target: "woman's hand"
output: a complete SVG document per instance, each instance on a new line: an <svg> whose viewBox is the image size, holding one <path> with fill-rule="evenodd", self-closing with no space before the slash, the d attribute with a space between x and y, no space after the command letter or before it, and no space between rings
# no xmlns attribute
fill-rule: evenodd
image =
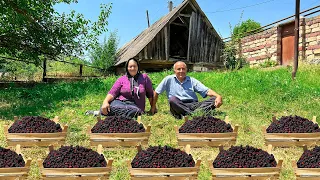
<svg viewBox="0 0 320 180"><path fill-rule="evenodd" d="M110 111L110 104L107 102L103 104L101 108L102 113L105 115L107 115Z"/></svg>

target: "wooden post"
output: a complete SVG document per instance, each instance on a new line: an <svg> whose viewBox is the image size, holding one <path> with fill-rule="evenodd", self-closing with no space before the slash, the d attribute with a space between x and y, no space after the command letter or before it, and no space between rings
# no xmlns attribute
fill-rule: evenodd
<svg viewBox="0 0 320 180"><path fill-rule="evenodd" d="M138 116L137 119L137 121L140 125L141 121L141 116Z"/></svg>
<svg viewBox="0 0 320 180"><path fill-rule="evenodd" d="M91 134L91 126L89 124L87 127L87 134Z"/></svg>
<svg viewBox="0 0 320 180"><path fill-rule="evenodd" d="M282 48L282 37L281 39L282 32L281 34L282 30L282 27L279 25L277 25L277 52L276 50L277 56L277 63L280 65L282 65L282 54L281 56Z"/></svg>
<svg viewBox="0 0 320 180"><path fill-rule="evenodd" d="M187 58L188 63L190 60L190 51L191 39L191 35L193 30L192 26L193 28L193 23L192 25L193 21L193 20L195 16L193 11L192 14L190 18L189 27L189 32L188 43Z"/></svg>
<svg viewBox="0 0 320 180"><path fill-rule="evenodd" d="M59 122L59 116L55 116L53 120L56 124L57 123Z"/></svg>
<svg viewBox="0 0 320 180"><path fill-rule="evenodd" d="M136 147L138 151L138 152L142 151L142 149L141 144L137 145Z"/></svg>
<svg viewBox="0 0 320 180"><path fill-rule="evenodd" d="M298 63L299 49L299 26L300 22L299 18L300 10L300 0L296 0L295 18L295 27L294 31L295 35L294 42L294 61L293 66L292 77L293 81L295 79L298 67Z"/></svg>
<svg viewBox="0 0 320 180"><path fill-rule="evenodd" d="M49 152L53 151L54 149L53 145L50 145L49 148Z"/></svg>
<svg viewBox="0 0 320 180"><path fill-rule="evenodd" d="M185 148L185 152L188 154L190 154L191 148L190 144L187 144Z"/></svg>
<svg viewBox="0 0 320 180"><path fill-rule="evenodd" d="M64 125L63 132L67 133L68 129L68 125Z"/></svg>
<svg viewBox="0 0 320 180"><path fill-rule="evenodd" d="M302 42L302 53L301 57L303 61L304 60L306 59L306 21L305 17L302 16L301 19L301 25L302 29L300 30L302 30L301 34Z"/></svg>
<svg viewBox="0 0 320 180"><path fill-rule="evenodd" d="M80 77L82 77L83 71L83 66L84 65L80 64L80 72L79 70Z"/></svg>
<svg viewBox="0 0 320 180"><path fill-rule="evenodd" d="M146 10L147 19L148 25L148 27L150 27L150 23L149 18L148 10Z"/></svg>
<svg viewBox="0 0 320 180"><path fill-rule="evenodd" d="M16 147L16 152L17 154L21 154L21 148L20 144L17 144Z"/></svg>
<svg viewBox="0 0 320 180"><path fill-rule="evenodd" d="M269 144L267 150L268 153L271 154L272 154L272 146L273 145Z"/></svg>
<svg viewBox="0 0 320 180"><path fill-rule="evenodd" d="M97 148L97 152L100 154L103 154L103 147L100 143Z"/></svg>
<svg viewBox="0 0 320 180"><path fill-rule="evenodd" d="M169 60L170 46L170 24L166 26L165 26L164 30L165 46L165 52L167 62Z"/></svg>
<svg viewBox="0 0 320 180"><path fill-rule="evenodd" d="M316 117L317 116L313 116L312 120L313 122L313 123L317 124Z"/></svg>
<svg viewBox="0 0 320 180"><path fill-rule="evenodd" d="M229 116L225 116L225 121L228 125L229 123Z"/></svg>
<svg viewBox="0 0 320 180"><path fill-rule="evenodd" d="M47 62L46 57L43 61L43 76L42 80L43 82L47 82L46 77L46 60Z"/></svg>

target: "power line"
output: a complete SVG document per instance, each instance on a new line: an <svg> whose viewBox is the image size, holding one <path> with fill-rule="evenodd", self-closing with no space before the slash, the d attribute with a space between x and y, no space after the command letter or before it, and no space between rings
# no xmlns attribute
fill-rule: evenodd
<svg viewBox="0 0 320 180"><path fill-rule="evenodd" d="M221 10L215 10L217 11L221 11L227 7L233 4L239 0L234 0L234 1L230 3L222 8L219 9Z"/></svg>
<svg viewBox="0 0 320 180"><path fill-rule="evenodd" d="M243 9L256 6L270 2L275 1L273 0L267 0L269 1L265 1L260 3L255 4L242 7L230 9L224 10L215 11L211 12L204 12L207 13L215 13L224 12L236 10Z"/></svg>
<svg viewBox="0 0 320 180"><path fill-rule="evenodd" d="M320 0L315 0L314 2L308 5L309 6L313 5L319 1Z"/></svg>

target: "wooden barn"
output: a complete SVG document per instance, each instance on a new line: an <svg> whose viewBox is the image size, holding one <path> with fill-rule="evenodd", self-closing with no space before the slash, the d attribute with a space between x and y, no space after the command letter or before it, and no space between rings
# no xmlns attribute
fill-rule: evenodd
<svg viewBox="0 0 320 180"><path fill-rule="evenodd" d="M222 66L221 53L223 41L214 28L198 4L195 0L184 0L181 4L174 8L169 10L168 14L164 16L129 42L122 47L118 52L115 65L117 73L120 73L124 71L124 65L127 60L133 57L139 60L142 70L149 71L157 71L162 70L165 68L171 68L176 61L184 61L188 66L188 68L197 71L205 71Z"/></svg>

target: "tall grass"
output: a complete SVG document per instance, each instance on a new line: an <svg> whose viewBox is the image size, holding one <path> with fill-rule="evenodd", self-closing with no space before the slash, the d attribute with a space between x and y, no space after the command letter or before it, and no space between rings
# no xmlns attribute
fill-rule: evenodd
<svg viewBox="0 0 320 180"><path fill-rule="evenodd" d="M320 66L304 66L299 67L296 81L291 81L291 69L286 67L274 70L246 69L230 72L215 72L189 73L190 76L194 77L223 96L224 104L215 113L217 117L222 118L226 115L230 117L232 124L240 124L239 136L237 140L237 145L249 145L266 150L260 126L270 125L272 116L299 115L310 119L314 116L320 116ZM0 90L0 116L2 125L12 123L13 116L39 115L52 118L57 115L61 118L61 122L69 124L69 130L66 145L80 145L89 147L88 137L86 133L86 125L95 125L95 118L84 115L85 111L99 108L108 91L112 86L117 77L111 76L106 79L99 79L82 82L39 85L32 89L10 88ZM153 116L143 115L142 120L143 124L152 124L152 134L148 145L169 145L178 148L173 125L182 125L183 121L176 120L170 115L167 100L164 93L158 99L158 113ZM129 174L124 160L133 158L137 152L134 148L119 148L104 149L105 157L115 159L114 168L111 179L129 179ZM274 148L275 159L284 159L284 168L281 174L281 179L289 180L294 179L294 174L290 164L291 160L297 160L302 154L302 148ZM32 168L30 174L30 179L39 179L40 175L39 170L35 162L39 158L45 158L48 149L33 147L22 151L25 156L33 159ZM206 148L192 148L191 153L195 159L201 158L205 162L210 159L214 159L218 153L217 148L204 147ZM165 76L173 72L165 71L163 72L149 74L155 88ZM211 175L207 163L202 163L199 179L210 179ZM0 146L7 145L1 128L0 133ZM149 104L145 110L149 110Z"/></svg>

